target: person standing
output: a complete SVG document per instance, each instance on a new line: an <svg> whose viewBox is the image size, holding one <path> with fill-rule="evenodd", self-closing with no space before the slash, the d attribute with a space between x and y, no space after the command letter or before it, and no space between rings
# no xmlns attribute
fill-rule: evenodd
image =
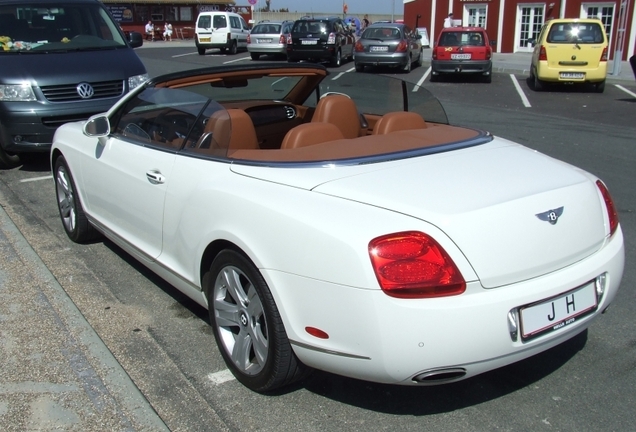
<svg viewBox="0 0 636 432"><path fill-rule="evenodd" d="M447 28L455 26L454 25L453 18L453 14L452 11L444 21L444 28Z"/></svg>
<svg viewBox="0 0 636 432"><path fill-rule="evenodd" d="M367 28L370 24L367 13L365 14L361 24L361 30L363 30Z"/></svg>

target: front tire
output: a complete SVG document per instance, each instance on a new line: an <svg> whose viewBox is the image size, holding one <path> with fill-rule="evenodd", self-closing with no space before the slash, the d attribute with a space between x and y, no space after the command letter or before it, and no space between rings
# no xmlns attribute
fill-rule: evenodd
<svg viewBox="0 0 636 432"><path fill-rule="evenodd" d="M8 169L13 168L21 164L21 159L19 155L15 154L8 154L0 144L0 169Z"/></svg>
<svg viewBox="0 0 636 432"><path fill-rule="evenodd" d="M208 298L208 305L210 320L218 347L228 367L240 383L257 392L267 392L287 385L305 376L308 369L296 358L286 334L281 318L269 288L256 266L242 254L230 249L221 252L214 260L209 271L204 277L204 285Z"/></svg>
<svg viewBox="0 0 636 432"><path fill-rule="evenodd" d="M84 243L100 237L100 233L91 225L86 216L83 208L78 196L77 191L72 175L64 158L60 156L55 160L54 170L56 194L58 208L62 223L66 233L71 240L77 243Z"/></svg>

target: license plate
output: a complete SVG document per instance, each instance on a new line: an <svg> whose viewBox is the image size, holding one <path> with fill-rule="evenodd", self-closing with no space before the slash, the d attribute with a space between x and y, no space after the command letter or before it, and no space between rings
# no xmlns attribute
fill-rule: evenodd
<svg viewBox="0 0 636 432"><path fill-rule="evenodd" d="M387 52L388 50L388 46L371 46L370 48L370 52Z"/></svg>
<svg viewBox="0 0 636 432"><path fill-rule="evenodd" d="M561 72L560 74L560 78L563 79L584 79L585 77L585 73L562 72Z"/></svg>
<svg viewBox="0 0 636 432"><path fill-rule="evenodd" d="M199 40L201 42L210 42L211 40L211 38L209 37L200 37Z"/></svg>
<svg viewBox="0 0 636 432"><path fill-rule="evenodd" d="M317 40L302 40L301 43L303 45L315 45L317 44Z"/></svg>
<svg viewBox="0 0 636 432"><path fill-rule="evenodd" d="M456 60L466 60L471 59L471 54L469 53L465 54L451 54L451 59Z"/></svg>
<svg viewBox="0 0 636 432"><path fill-rule="evenodd" d="M272 41L272 39L257 39L257 43L271 43Z"/></svg>
<svg viewBox="0 0 636 432"><path fill-rule="evenodd" d="M580 318L596 310L598 305L595 286L593 282L558 296L530 305L520 308L521 335L524 340L530 339L545 333L557 330L566 326L574 323Z"/></svg>

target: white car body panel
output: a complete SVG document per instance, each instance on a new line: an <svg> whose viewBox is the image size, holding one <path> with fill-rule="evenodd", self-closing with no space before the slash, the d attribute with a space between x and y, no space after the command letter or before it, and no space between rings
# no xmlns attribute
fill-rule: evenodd
<svg viewBox="0 0 636 432"><path fill-rule="evenodd" d="M483 144L420 156L369 163L249 163L179 150L164 150L111 136L98 138L84 136L81 123L69 123L57 129L51 155L62 154L75 178L77 192L89 220L106 235L199 304L208 307L202 279L210 264L206 253L232 247L253 262L270 289L292 348L300 361L314 368L370 381L408 385L434 383L413 378L461 369L465 378L526 358L556 345L585 330L601 312L605 311L616 295L624 269L624 246L620 224L611 235L607 207L593 175L499 137ZM407 231L425 232L447 252L466 283L466 292L453 296L411 299L390 297L382 290L370 259L369 242L377 237ZM525 340L512 332L509 320L515 319L519 328L520 308L553 299L594 281L599 304L592 314L574 318L554 331ZM555 224L536 215L563 207ZM321 338L309 334L308 326L324 331L329 337Z"/></svg>

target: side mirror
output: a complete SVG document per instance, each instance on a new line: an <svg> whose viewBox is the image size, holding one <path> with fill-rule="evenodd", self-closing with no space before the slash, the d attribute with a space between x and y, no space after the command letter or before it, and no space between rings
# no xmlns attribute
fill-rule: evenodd
<svg viewBox="0 0 636 432"><path fill-rule="evenodd" d="M533 48L536 44L536 40L535 38L531 38L527 40L528 45L529 43Z"/></svg>
<svg viewBox="0 0 636 432"><path fill-rule="evenodd" d="M101 114L90 118L89 117L88 121L84 124L83 131L86 136L93 137L97 137L106 136L110 134L110 124L108 119L105 115Z"/></svg>
<svg viewBox="0 0 636 432"><path fill-rule="evenodd" d="M131 47L135 48L139 47L143 45L143 38L140 32L132 31L131 32L127 32L128 41Z"/></svg>
<svg viewBox="0 0 636 432"><path fill-rule="evenodd" d="M496 41L494 40L490 40L489 43L492 47L496 46Z"/></svg>

